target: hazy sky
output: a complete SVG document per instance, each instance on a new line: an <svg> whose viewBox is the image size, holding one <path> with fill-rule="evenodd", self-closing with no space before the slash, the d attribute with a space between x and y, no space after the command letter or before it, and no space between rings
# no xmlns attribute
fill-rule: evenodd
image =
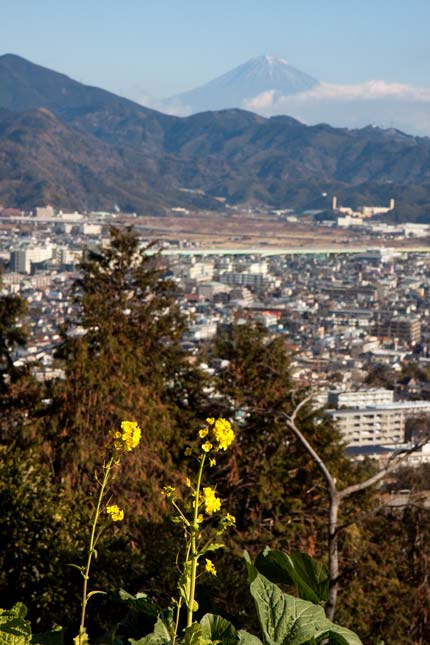
<svg viewBox="0 0 430 645"><path fill-rule="evenodd" d="M430 87L430 0L145 0L0 0L0 53L15 53L44 66L63 72L84 83L93 84L133 98L149 95L164 97L192 88L225 72L252 57L266 53L285 58L293 65L318 79L335 83L359 83L373 78Z"/></svg>

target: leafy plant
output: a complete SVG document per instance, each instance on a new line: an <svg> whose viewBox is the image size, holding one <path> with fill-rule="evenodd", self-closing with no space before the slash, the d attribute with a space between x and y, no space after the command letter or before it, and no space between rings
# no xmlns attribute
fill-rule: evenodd
<svg viewBox="0 0 430 645"><path fill-rule="evenodd" d="M78 645L85 645L88 641L85 624L86 618L87 603L91 596L105 592L99 591L88 591L88 585L92 561L97 555L96 547L105 525L99 526L104 501L109 492L108 486L115 474L115 468L119 465L121 454L125 451L130 452L138 446L141 438L141 430L135 421L123 421L121 425L121 431L113 429L110 434L107 448L109 455L103 465L103 475L100 481L96 475L96 480L99 486L99 492L96 506L93 514L90 540L88 549L86 565L78 568L83 578L82 606L79 634L74 640ZM104 510L113 522L122 521L124 517L124 511L115 504L106 504Z"/></svg>
<svg viewBox="0 0 430 645"><path fill-rule="evenodd" d="M207 530L203 531L202 525L221 510L221 501L213 487L203 485L203 479L204 467L207 462L211 468L216 464L216 454L221 450L225 451L232 443L235 437L233 430L229 422L222 418L207 418L205 427L200 429L198 433L199 444L196 453L198 467L195 488L188 477L187 484L191 492L192 503L186 502L181 506L173 487L165 487L164 493L177 512L174 520L183 526L185 538L185 553L178 585L179 595L177 602L176 621L172 635L174 644L178 633L181 605L184 604L187 610L187 638L194 640L192 627L194 614L199 608L195 597L196 593L197 569L200 559L205 558L205 571L213 576L217 574L215 566L210 558L206 557L211 552L215 551L223 546L217 538L229 527L235 524L235 518L227 512L220 519L214 536ZM194 454L192 447L187 447L186 454L190 456Z"/></svg>
<svg viewBox="0 0 430 645"><path fill-rule="evenodd" d="M322 564L316 561L306 553L297 553L292 555L279 551L271 550L267 546L263 553L257 556L255 563L255 568L273 582L277 582L295 586L295 587L300 598L307 600L316 604L324 604L328 600L329 590L329 574L327 568Z"/></svg>
<svg viewBox="0 0 430 645"><path fill-rule="evenodd" d="M250 582L250 590L254 600L261 628L264 645L315 645L329 639L330 643L341 645L360 645L361 641L356 634L348 629L335 624L326 618L323 607L308 601L286 594L274 583L261 574L253 564L247 553L244 554Z"/></svg>
<svg viewBox="0 0 430 645"><path fill-rule="evenodd" d="M17 603L9 610L0 609L0 645L63 645L63 636L62 629L59 627L49 632L32 636L31 623L26 619L27 609L23 603Z"/></svg>

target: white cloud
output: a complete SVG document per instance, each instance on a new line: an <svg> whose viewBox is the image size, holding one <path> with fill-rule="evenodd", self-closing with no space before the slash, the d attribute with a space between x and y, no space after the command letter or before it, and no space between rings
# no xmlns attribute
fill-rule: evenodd
<svg viewBox="0 0 430 645"><path fill-rule="evenodd" d="M248 99L243 102L243 107L248 110L260 113L271 109L278 100L275 90L269 90L259 94L252 99Z"/></svg>
<svg viewBox="0 0 430 645"><path fill-rule="evenodd" d="M364 100L371 100L385 98L394 98L402 100L415 100L430 101L430 89L426 88L418 88L408 84L394 83L388 83L382 80L372 80L359 84L349 84L343 85L323 82L314 89L299 94L294 97L298 100L319 99L332 99L355 100L359 99ZM283 97L284 100L289 97Z"/></svg>
<svg viewBox="0 0 430 645"><path fill-rule="evenodd" d="M292 96L283 96L271 89L244 101L243 108L256 111L277 109L281 107L296 106L309 102L337 100L348 101L368 101L386 99L393 99L407 101L430 102L430 88L418 88L411 85L398 83L388 83L382 80L373 80L358 84L345 84L345 85L322 82L315 88Z"/></svg>
<svg viewBox="0 0 430 645"><path fill-rule="evenodd" d="M193 113L191 106L183 104L178 101L165 101L160 103L160 107L158 109L163 112L170 115L182 117L189 116Z"/></svg>
<svg viewBox="0 0 430 645"><path fill-rule="evenodd" d="M273 90L266 91L243 102L242 107L265 116L287 114L307 123L326 122L336 126L353 127L361 127L370 123L375 123L384 127L395 127L415 134L430 135L430 88L420 88L408 84L390 83L380 80L372 80L359 84L336 84L324 82L312 89L292 96L284 96Z"/></svg>

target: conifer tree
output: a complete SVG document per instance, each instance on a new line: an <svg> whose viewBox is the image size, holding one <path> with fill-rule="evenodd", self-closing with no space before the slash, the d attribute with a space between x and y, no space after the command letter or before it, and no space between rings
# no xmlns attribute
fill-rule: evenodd
<svg viewBox="0 0 430 645"><path fill-rule="evenodd" d="M0 419L1 441L8 443L9 441L22 442L26 443L35 439L32 422L39 409L40 401L42 397L41 388L32 375L29 365L15 360L15 352L20 348L24 348L28 341L28 330L26 324L28 310L26 301L19 295L2 293L2 281L0 272Z"/></svg>
<svg viewBox="0 0 430 645"><path fill-rule="evenodd" d="M243 599L246 581L242 575L241 552L244 547L255 555L267 546L288 552L303 551L322 560L326 560L328 498L324 480L316 466L286 424L286 418L307 394L291 377L290 362L281 336L272 337L260 323L247 322L243 324L235 323L222 329L209 349L209 359L222 365L215 385L217 414L233 419L235 423L236 439L222 475L215 482L228 510L236 517L236 535L229 539L229 549L224 556L224 565L219 567L221 576L229 578L224 583L230 590L228 606L224 606L224 599L217 595L217 600L227 612ZM354 467L346 460L338 433L319 412L306 405L302 411L300 422L304 432L318 448L340 480L349 482L353 477Z"/></svg>
<svg viewBox="0 0 430 645"><path fill-rule="evenodd" d="M324 503L324 485L317 469L285 425L285 415L290 413L303 396L303 392L291 380L289 360L281 337L270 337L262 325L249 322L245 324L234 324L219 334L211 350L213 356L228 362L220 372L216 387L221 396L220 404L223 414L236 419L238 430L234 459L226 472L229 486L225 490L238 515L238 528L247 532L248 541L252 534L256 542L261 544L263 540L277 540L282 537L284 546L299 546L312 551L316 535L316 518L313 508ZM308 406L302 419L307 431L324 450L331 462L345 463L337 432Z"/></svg>
<svg viewBox="0 0 430 645"><path fill-rule="evenodd" d="M81 276L73 288L74 314L67 323L59 353L65 369L65 380L57 385L54 395L54 420L52 438L56 471L73 486L78 482L85 486L106 443L109 431L126 418L136 420L142 429L142 445L118 484L127 494L128 505L135 504L138 511L149 517L159 509L159 491L166 480L166 473L172 470L172 461L186 441L187 429L199 411L201 391L200 374L191 364L180 343L186 323L175 300L176 286L169 280L164 279L159 266L160 257L141 248L136 234L132 231L112 228L109 246L95 251L87 251L81 267Z"/></svg>

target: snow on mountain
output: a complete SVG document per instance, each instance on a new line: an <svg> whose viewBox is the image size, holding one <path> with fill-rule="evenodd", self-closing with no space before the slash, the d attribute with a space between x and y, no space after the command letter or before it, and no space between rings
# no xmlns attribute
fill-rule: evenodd
<svg viewBox="0 0 430 645"><path fill-rule="evenodd" d="M155 107L162 111L182 116L204 111L219 110L229 108L242 108L266 117L278 115L288 115L310 125L325 122L337 127L358 128L373 124L383 127L392 127L421 136L430 136L430 88L418 87L403 83L374 80L353 84L338 84L319 81L291 66L285 59L268 56L261 56L250 60L206 84L158 103Z"/></svg>
<svg viewBox="0 0 430 645"><path fill-rule="evenodd" d="M289 65L285 59L268 56L260 56L250 60L201 86L167 99L164 103L164 108L174 112L195 113L210 110L244 107L245 103L257 96L268 91L284 96L290 96L316 88L320 84L317 80Z"/></svg>

